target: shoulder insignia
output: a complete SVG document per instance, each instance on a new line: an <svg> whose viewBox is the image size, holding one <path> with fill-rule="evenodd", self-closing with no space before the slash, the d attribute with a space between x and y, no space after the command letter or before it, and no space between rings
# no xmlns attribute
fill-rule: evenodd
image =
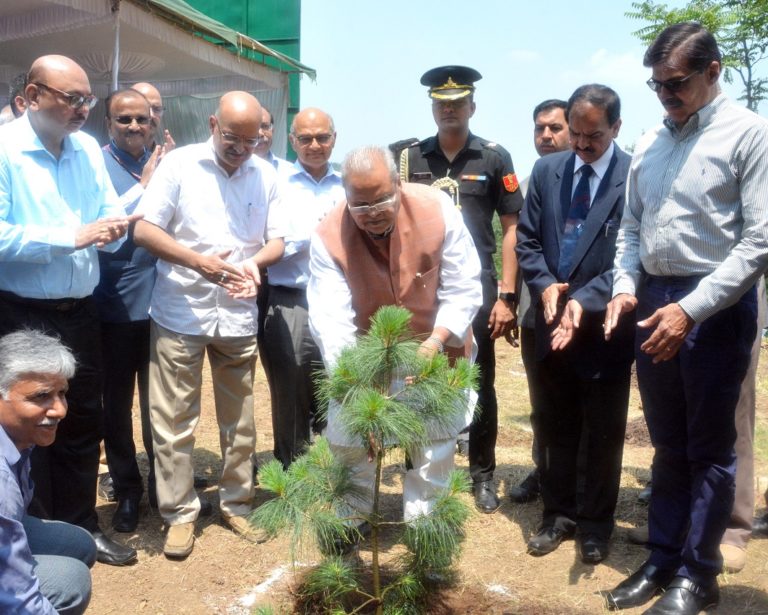
<svg viewBox="0 0 768 615"><path fill-rule="evenodd" d="M497 146L497 143L493 142L489 142L485 143L485 145L486 147L493 148Z"/></svg>
<svg viewBox="0 0 768 615"><path fill-rule="evenodd" d="M415 138L407 138L409 139L404 139L391 144L388 147L395 157L403 150L414 146L420 143L419 139Z"/></svg>
<svg viewBox="0 0 768 615"><path fill-rule="evenodd" d="M515 173L509 173L503 177L503 183L505 188L508 192L513 193L517 191L519 187L519 183Z"/></svg>

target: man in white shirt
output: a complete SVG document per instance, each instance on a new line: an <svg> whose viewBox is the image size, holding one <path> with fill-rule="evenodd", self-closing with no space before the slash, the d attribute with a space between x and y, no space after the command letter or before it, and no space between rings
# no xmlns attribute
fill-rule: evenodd
<svg viewBox="0 0 768 615"><path fill-rule="evenodd" d="M309 250L310 238L317 225L344 195L340 175L329 163L336 137L332 118L322 110L310 108L302 111L294 118L290 138L299 159L290 168L280 173L281 204L289 220L289 232L285 239L285 251L281 260L268 268L268 307L264 329L263 361L266 366L271 394L275 457L286 467L300 454L310 438L310 424L317 410L314 396L313 373L322 367L322 358L309 330L306 289L309 278Z"/></svg>
<svg viewBox="0 0 768 615"><path fill-rule="evenodd" d="M163 551L170 557L187 557L194 546L194 523L202 506L193 488L192 457L195 427L200 415L201 374L205 353L209 357L224 459L219 489L223 523L248 540L260 541L246 520L253 494L251 457L255 436L252 392L256 354L257 306L254 298L259 281L259 268L277 261L283 253L285 226L281 219L276 174L271 165L251 154L259 140L260 104L246 92L229 92L222 97L216 114L209 118L212 135L209 141L177 149L167 155L146 190L139 207L146 217L135 229L134 241L159 257L156 282L151 301L150 411L155 450L159 510L169 529Z"/></svg>

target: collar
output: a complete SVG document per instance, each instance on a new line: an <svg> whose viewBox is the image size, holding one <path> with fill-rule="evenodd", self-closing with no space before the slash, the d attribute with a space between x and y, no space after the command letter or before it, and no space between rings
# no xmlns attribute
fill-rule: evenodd
<svg viewBox="0 0 768 615"><path fill-rule="evenodd" d="M139 159L134 158L130 153L118 147L113 139L108 143L105 147L114 158L131 174L140 178L144 167L151 154L145 146L143 153Z"/></svg>
<svg viewBox="0 0 768 615"><path fill-rule="evenodd" d="M607 171L614 153L615 147L615 143L612 141L610 145L599 159L592 163L590 163L594 173L601 181ZM574 151L575 162L574 167L574 175L586 164Z"/></svg>
<svg viewBox="0 0 768 615"><path fill-rule="evenodd" d="M674 135L685 136L691 134L700 128L704 128L713 122L716 113L724 108L728 103L728 98L724 93L720 92L712 101L705 105L690 117L684 125L680 128L670 119L667 117L663 120L664 124Z"/></svg>
<svg viewBox="0 0 768 615"><path fill-rule="evenodd" d="M467 150L482 151L482 146L479 139L469 131L466 143L461 150L457 153L456 157L460 156L463 152ZM423 149L423 153L427 154L435 152L443 153L439 143L439 135L436 135L432 138L427 140Z"/></svg>
<svg viewBox="0 0 768 615"><path fill-rule="evenodd" d="M256 169L257 164L255 161L256 155L252 154L248 159L240 165L230 177L229 172L219 164L213 144L213 137L211 136L205 143L206 147L203 148L203 156L201 157L201 161L207 161L213 164L218 169L229 177L233 178L246 173L251 172Z"/></svg>
<svg viewBox="0 0 768 615"><path fill-rule="evenodd" d="M314 183L319 184L323 183L327 178L332 177L340 179L340 174L336 171L334 169L330 161L328 163L326 173L320 180L316 180L303 166L299 160L297 159L293 164L288 176L290 178L300 175Z"/></svg>
<svg viewBox="0 0 768 615"><path fill-rule="evenodd" d="M29 119L31 111L27 110L20 118L10 124L9 127L13 126L17 133L14 139L18 146L20 151L44 151L50 155L50 154L38 136L31 124ZM73 151L82 150L82 145L78 139L73 137L78 133L74 133L64 137L63 141L61 158L68 157Z"/></svg>
<svg viewBox="0 0 768 615"><path fill-rule="evenodd" d="M5 458L9 466L14 467L22 458L22 454L18 449L2 426L0 426L0 455ZM31 450L31 448L26 450Z"/></svg>

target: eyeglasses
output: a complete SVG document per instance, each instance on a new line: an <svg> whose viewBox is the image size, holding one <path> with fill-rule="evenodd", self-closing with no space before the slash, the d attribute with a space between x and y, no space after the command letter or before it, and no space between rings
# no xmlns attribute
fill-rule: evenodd
<svg viewBox="0 0 768 615"><path fill-rule="evenodd" d="M665 81L661 81L651 78L645 82L651 90L657 93L661 91L662 88L666 88L670 93L675 93L681 90L685 85L688 80L696 74L704 71L697 70L684 77Z"/></svg>
<svg viewBox="0 0 768 615"><path fill-rule="evenodd" d="M261 123L260 126L260 130L265 131L272 131L273 129L273 124L271 123Z"/></svg>
<svg viewBox="0 0 768 615"><path fill-rule="evenodd" d="M247 148L255 148L260 142L262 137L248 138L222 131L217 121L216 126L220 133L223 142L228 145L238 145L241 143Z"/></svg>
<svg viewBox="0 0 768 615"><path fill-rule="evenodd" d="M157 116L162 116L164 112L165 108L164 106L160 105L154 105L150 107L150 109L153 114Z"/></svg>
<svg viewBox="0 0 768 615"><path fill-rule="evenodd" d="M300 146L305 147L311 145L313 141L317 141L318 144L323 145L327 145L332 139L334 135L325 133L327 134L311 135L293 135L295 139L299 144Z"/></svg>
<svg viewBox="0 0 768 615"><path fill-rule="evenodd" d="M134 121L141 126L148 125L150 121L150 118L145 116L132 116L122 115L111 118L116 122L123 125L131 125Z"/></svg>
<svg viewBox="0 0 768 615"><path fill-rule="evenodd" d="M397 193L393 193L393 194L385 196L371 203L362 203L353 205L348 203L349 212L356 214L365 215L373 213L378 213L393 206L397 199Z"/></svg>
<svg viewBox="0 0 768 615"><path fill-rule="evenodd" d="M72 109L78 109L86 105L88 109L92 109L96 104L98 100L97 96L91 95L71 94L52 87L46 84L34 82L32 83L39 88L46 89L58 96Z"/></svg>

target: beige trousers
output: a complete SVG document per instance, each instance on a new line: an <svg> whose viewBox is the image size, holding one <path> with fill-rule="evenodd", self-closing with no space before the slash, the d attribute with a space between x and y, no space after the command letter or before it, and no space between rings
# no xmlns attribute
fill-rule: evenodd
<svg viewBox="0 0 768 615"><path fill-rule="evenodd" d="M159 513L169 526L196 520L200 510L200 503L193 486L194 476L192 456L195 442L194 431L200 417L203 361L207 352L210 365L223 466L219 486L220 505L223 514L228 516L243 515L249 513L254 492L251 459L255 442L253 399L254 368L257 354L256 336L225 338L221 337L179 334L151 322L149 382L150 412L154 445Z"/></svg>

